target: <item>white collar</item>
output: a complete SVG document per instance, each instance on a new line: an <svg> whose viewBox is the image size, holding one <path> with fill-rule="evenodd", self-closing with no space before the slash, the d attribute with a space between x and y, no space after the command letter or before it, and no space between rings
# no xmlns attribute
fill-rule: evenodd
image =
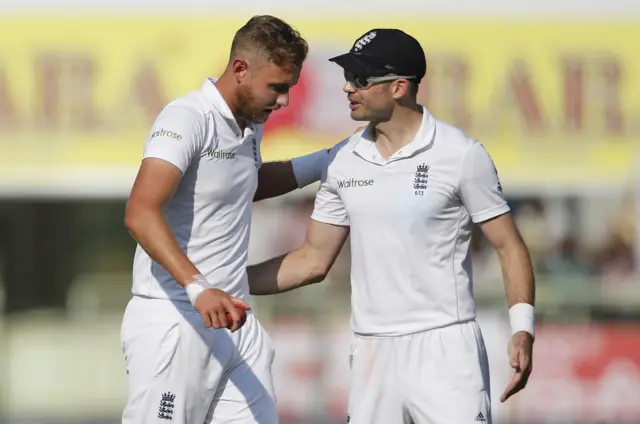
<svg viewBox="0 0 640 424"><path fill-rule="evenodd" d="M232 112L228 104L220 92L215 85L217 78L210 77L206 78L201 89L207 102L213 106L224 119L231 128L239 134L240 132L240 128L235 117ZM243 138L256 133L256 124L248 121L244 131Z"/></svg>
<svg viewBox="0 0 640 424"><path fill-rule="evenodd" d="M411 142L404 146L386 161L379 152L374 141L374 136L368 127L360 134L360 138L354 145L352 149L353 151L367 161L381 165L397 160L409 157L413 155L417 152L429 148L433 142L435 134L436 124L436 120L427 109L423 105L423 114L421 126Z"/></svg>

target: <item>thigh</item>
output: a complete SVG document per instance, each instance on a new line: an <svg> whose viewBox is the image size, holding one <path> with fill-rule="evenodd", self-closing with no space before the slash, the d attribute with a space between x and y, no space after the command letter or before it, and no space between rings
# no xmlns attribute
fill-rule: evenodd
<svg viewBox="0 0 640 424"><path fill-rule="evenodd" d="M233 335L236 344L240 353L238 360L225 376L215 396L206 419L206 424L278 424L278 416L272 374L272 365L274 358L274 352L272 343L267 333L252 314L247 317L247 322L244 327Z"/></svg>
<svg viewBox="0 0 640 424"><path fill-rule="evenodd" d="M474 321L422 333L414 342L411 358L407 363L407 373L411 388L411 394L407 406L412 419L417 424L447 424L451 423L490 424L491 420L488 362L480 330L476 323Z"/></svg>
<svg viewBox="0 0 640 424"><path fill-rule="evenodd" d="M177 424L203 423L219 382L224 372L224 361L219 361L213 356L209 347L213 336L201 331L198 327L196 317L188 312L178 310L169 302L158 300L145 300L137 299L127 307L122 328L122 340L128 378L129 395L122 419L123 424L138 424L170 422Z"/></svg>
<svg viewBox="0 0 640 424"><path fill-rule="evenodd" d="M404 407L403 393L405 392L397 372L399 364L394 339L368 339L356 338L352 344L350 361L351 371L351 381L348 406L348 423L353 424L406 424L410 422L407 412Z"/></svg>

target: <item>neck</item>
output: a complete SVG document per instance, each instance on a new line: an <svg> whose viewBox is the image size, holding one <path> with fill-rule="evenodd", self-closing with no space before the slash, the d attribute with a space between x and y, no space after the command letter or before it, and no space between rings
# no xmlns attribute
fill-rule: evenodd
<svg viewBox="0 0 640 424"><path fill-rule="evenodd" d="M241 130L244 130L246 123L246 119L238 114L238 107L235 89L235 83L233 80L233 76L226 72L225 72L216 80L215 85L234 116Z"/></svg>
<svg viewBox="0 0 640 424"><path fill-rule="evenodd" d="M375 130L375 138L376 146L383 157L388 158L414 139L421 126L423 117L423 109L419 104L412 107L396 107L390 119L383 122L378 122L372 123Z"/></svg>

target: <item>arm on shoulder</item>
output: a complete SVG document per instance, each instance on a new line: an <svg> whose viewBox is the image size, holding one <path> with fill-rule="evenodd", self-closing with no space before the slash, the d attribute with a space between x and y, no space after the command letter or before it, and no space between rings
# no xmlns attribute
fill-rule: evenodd
<svg viewBox="0 0 640 424"><path fill-rule="evenodd" d="M349 138L346 138L329 149L324 149L286 161L276 161L263 163L258 172L258 187L254 196L254 202L280 196L311 184L320 181L327 168L335 154L339 150L348 142ZM361 127L356 130L357 132L367 127Z"/></svg>
<svg viewBox="0 0 640 424"><path fill-rule="evenodd" d="M251 295L269 295L289 291L299 287L323 281L336 259L349 233L349 227L329 224L310 219L305 241L302 246L282 256L248 267L248 276Z"/></svg>
<svg viewBox="0 0 640 424"><path fill-rule="evenodd" d="M295 175L291 161L275 161L263 163L258 171L258 186L254 195L253 201L255 202L280 196L293 191L298 188L298 184Z"/></svg>

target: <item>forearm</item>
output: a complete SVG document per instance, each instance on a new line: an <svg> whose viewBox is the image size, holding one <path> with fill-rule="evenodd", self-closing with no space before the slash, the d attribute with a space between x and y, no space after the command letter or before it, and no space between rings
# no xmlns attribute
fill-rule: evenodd
<svg viewBox="0 0 640 424"><path fill-rule="evenodd" d="M507 300L509 307L522 303L533 305L535 304L535 282L533 269L528 251L524 243L520 242L512 246L508 246L498 250L501 264Z"/></svg>
<svg viewBox="0 0 640 424"><path fill-rule="evenodd" d="M254 197L254 201L258 201L284 195L298 188L298 184L296 179L291 161L284 161L280 162L268 162L263 164L260 169L258 175L258 186Z"/></svg>
<svg viewBox="0 0 640 424"><path fill-rule="evenodd" d="M126 226L129 231L136 240L152 259L162 266L177 282L184 286L188 283L192 282L194 276L200 274L198 270L182 251L165 219L160 211L150 208L138 208L134 213L127 213Z"/></svg>
<svg viewBox="0 0 640 424"><path fill-rule="evenodd" d="M253 266L249 266L247 270L251 295L267 295L280 293L292 290L307 285L320 282L326 277L327 270L322 267L317 266L316 262L306 249L302 247L287 254L261 263Z"/></svg>

